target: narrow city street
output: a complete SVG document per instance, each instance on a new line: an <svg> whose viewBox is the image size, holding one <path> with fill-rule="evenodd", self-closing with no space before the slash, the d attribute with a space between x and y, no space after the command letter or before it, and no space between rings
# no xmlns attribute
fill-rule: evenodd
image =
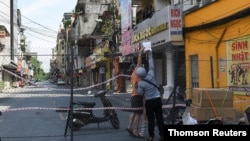
<svg viewBox="0 0 250 141"><path fill-rule="evenodd" d="M250 10L250 0L192 0L35 0L0 0L1 17L0 24L0 141L123 141L134 140L161 141L170 136L202 136L206 133L216 131L215 136L250 136L250 131L246 125L250 124ZM201 125L232 125L224 129L213 128L209 129ZM143 115L139 121L138 112Z"/></svg>
<svg viewBox="0 0 250 141"><path fill-rule="evenodd" d="M67 112L61 110L68 107L70 102L70 95L71 95L69 86L59 86L54 83L43 81L36 84L44 87L29 86L25 86L25 88L17 88L9 90L0 94L0 102L1 104L0 109L2 113L0 117L0 133L1 141L65 141L71 141L71 135L70 128L67 128L67 132L65 133L67 117ZM130 106L129 99L129 94L116 94L112 95L108 95L113 105L116 109L120 122L120 129L114 129L109 122L104 122L99 124L99 129L97 123L90 124L82 128L78 131L73 131L73 140L76 141L84 140L88 141L111 141L144 140L135 138L129 135L125 129L127 125L130 112L123 110L121 108ZM76 91L74 94L74 99L80 101L93 102L97 103L95 107L101 107L100 100L96 99L82 91ZM97 110L93 112L97 115L103 111Z"/></svg>

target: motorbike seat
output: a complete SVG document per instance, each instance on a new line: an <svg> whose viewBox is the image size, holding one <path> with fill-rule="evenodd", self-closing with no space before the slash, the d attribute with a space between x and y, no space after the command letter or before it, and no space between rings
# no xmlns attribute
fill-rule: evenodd
<svg viewBox="0 0 250 141"><path fill-rule="evenodd" d="M97 104L94 102L86 102L76 101L72 103L75 105L80 105L88 107L93 107Z"/></svg>

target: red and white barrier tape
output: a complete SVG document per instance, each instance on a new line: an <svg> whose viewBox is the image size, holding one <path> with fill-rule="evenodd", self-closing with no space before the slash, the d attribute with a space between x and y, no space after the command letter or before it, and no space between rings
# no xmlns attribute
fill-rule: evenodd
<svg viewBox="0 0 250 141"><path fill-rule="evenodd" d="M41 107L24 107L20 108L16 108L4 109L0 109L1 112L5 112L20 111L36 110L51 110L66 111L70 110L70 108L57 108ZM135 110L139 110L143 109L143 107L139 108L123 107L96 107L92 108L75 108L72 110L101 110L108 109L123 110L131 110L129 111ZM171 108L172 106L172 104L168 104L170 105L164 105L162 106L163 110L165 108ZM177 105L176 103L176 106L183 106L186 104L179 104Z"/></svg>
<svg viewBox="0 0 250 141"><path fill-rule="evenodd" d="M74 91L79 90L88 90L95 87L99 86L114 80L118 77L122 76L125 77L131 77L131 75L127 75L121 74L119 75L118 75L114 77L112 77L112 78L102 82L103 83L100 83L86 87L82 88L73 89ZM29 82L29 80L27 80L8 70L3 68L1 68L2 70L14 76L15 77L19 78L20 79L25 82ZM47 87L43 85L39 85L35 83L32 83L33 85L37 87L46 88L50 90L57 90L61 91L68 90L70 89L58 89L50 87Z"/></svg>
<svg viewBox="0 0 250 141"><path fill-rule="evenodd" d="M1 112L21 111L30 110L70 110L67 108L55 108L37 107L24 107L22 108L4 109L2 110L0 109ZM73 110L98 110L109 109L126 110L124 111L139 110L143 108L138 108L120 107L101 107L97 108L78 108ZM131 77L131 75L127 75L121 74L119 75L118 75L101 83L87 87L74 89L75 90L87 90L103 84L114 80L118 77L122 76L125 77ZM30 82L29 81L6 69L2 68L0 68L4 71L26 82ZM46 88L50 90L57 90L61 91L68 90L70 89L58 89L50 87L47 87L43 85L39 85L34 83L33 85L35 85L37 87ZM167 105L163 105L162 108L169 108L173 107L172 103ZM175 106L187 106L184 104L175 104Z"/></svg>

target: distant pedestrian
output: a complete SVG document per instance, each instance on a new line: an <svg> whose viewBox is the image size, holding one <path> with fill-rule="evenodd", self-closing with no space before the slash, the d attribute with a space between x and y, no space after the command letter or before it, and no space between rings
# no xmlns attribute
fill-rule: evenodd
<svg viewBox="0 0 250 141"><path fill-rule="evenodd" d="M157 87L154 85L152 84L157 84L156 81L154 71L154 67L152 51L147 51L148 61L148 73L144 67L139 67L136 72L137 76L141 78L141 81L138 82L137 92L141 95L144 95L145 99L145 103L146 113L148 121L148 130L149 136L147 141L153 141L155 136L154 132L155 124L155 118L156 120L159 132L160 138L160 140L158 141L163 141L164 135L164 123L162 109L162 105L161 96L159 91Z"/></svg>
<svg viewBox="0 0 250 141"><path fill-rule="evenodd" d="M120 61L119 57L115 57L114 62L113 60L114 70L115 76L118 76L116 79L117 83L117 90L116 88L115 93L119 93L123 90L124 84L122 76L119 76L120 75L122 74L121 69L120 71L119 64L120 63L119 59Z"/></svg>

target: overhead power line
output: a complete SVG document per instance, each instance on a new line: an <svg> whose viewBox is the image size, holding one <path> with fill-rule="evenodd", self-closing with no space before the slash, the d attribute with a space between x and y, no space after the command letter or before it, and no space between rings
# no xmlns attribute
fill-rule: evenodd
<svg viewBox="0 0 250 141"><path fill-rule="evenodd" d="M47 27L36 22L21 14L21 16L25 18L35 24L44 28L53 32L57 33L58 32L54 30Z"/></svg>

